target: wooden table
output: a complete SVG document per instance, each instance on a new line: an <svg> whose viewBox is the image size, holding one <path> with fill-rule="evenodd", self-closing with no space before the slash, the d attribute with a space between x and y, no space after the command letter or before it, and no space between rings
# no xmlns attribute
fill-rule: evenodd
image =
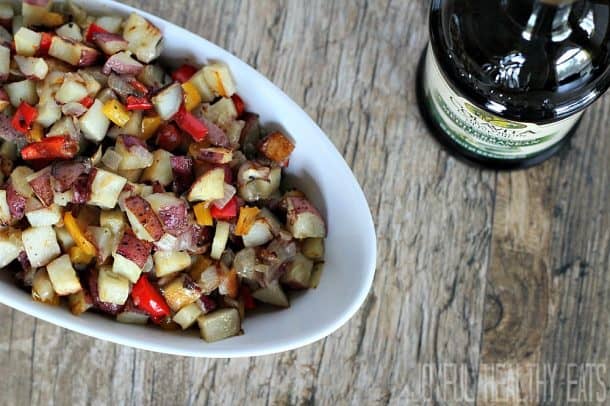
<svg viewBox="0 0 610 406"><path fill-rule="evenodd" d="M162 1L128 0L132 3L212 40L249 63L281 87L320 124L353 169L364 190L375 219L379 253L375 284L363 307L349 323L328 338L299 350L262 358L223 360L177 358L123 347L81 336L0 306L0 394L0 403L13 405L146 404L368 404L431 400L438 403L524 399L533 402L564 403L580 393L580 400L610 399L610 316L610 135L610 97L603 98L587 113L570 149L540 166L527 171L497 173L468 166L448 155L430 136L415 106L416 62L427 40L425 0L294 1L182 0ZM586 363L592 364L595 373L586 375ZM579 385L589 384L584 399Z"/></svg>

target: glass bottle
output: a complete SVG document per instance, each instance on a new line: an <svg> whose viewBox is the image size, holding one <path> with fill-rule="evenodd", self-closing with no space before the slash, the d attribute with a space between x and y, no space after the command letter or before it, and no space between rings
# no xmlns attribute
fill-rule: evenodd
<svg viewBox="0 0 610 406"><path fill-rule="evenodd" d="M585 109L607 90L610 84L610 2L598 0L432 0L430 16L430 43L420 64L418 83L418 94L421 110L438 138L458 154L484 165L499 168L518 168L538 164L555 153L567 142L577 126Z"/></svg>

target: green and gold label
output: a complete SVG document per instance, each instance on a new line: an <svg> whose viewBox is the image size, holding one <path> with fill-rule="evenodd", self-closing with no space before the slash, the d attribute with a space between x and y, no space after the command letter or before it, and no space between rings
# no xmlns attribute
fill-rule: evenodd
<svg viewBox="0 0 610 406"><path fill-rule="evenodd" d="M445 133L456 142L468 150L484 157L500 159L525 159L551 147L563 139L575 125L582 113L570 117L553 123L541 125L507 120L486 111L474 105L454 91L444 77L441 72L431 47L428 47L424 77L424 85L426 101L429 109Z"/></svg>

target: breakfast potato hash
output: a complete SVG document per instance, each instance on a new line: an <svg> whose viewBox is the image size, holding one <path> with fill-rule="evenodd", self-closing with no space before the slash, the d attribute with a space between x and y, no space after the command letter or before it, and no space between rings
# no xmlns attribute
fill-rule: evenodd
<svg viewBox="0 0 610 406"><path fill-rule="evenodd" d="M0 3L0 254L0 269L13 273L18 284L31 292L33 300L52 305L67 304L74 315L97 311L124 323L155 324L167 329L188 329L197 324L205 341L215 341L241 333L241 323L246 313L262 302L281 307L290 306L285 290L316 287L321 275L326 227L323 217L301 191L282 189L282 174L296 145L282 132L264 130L256 114L246 109L227 66L218 62L199 67L187 64L170 70L157 60L163 51L163 32L135 12L126 18L113 15L93 16L70 2L53 5L51 0L24 0L19 9Z"/></svg>

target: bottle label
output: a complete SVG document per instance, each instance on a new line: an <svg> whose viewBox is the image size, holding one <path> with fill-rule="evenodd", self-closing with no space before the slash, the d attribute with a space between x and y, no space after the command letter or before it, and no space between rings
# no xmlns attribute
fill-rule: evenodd
<svg viewBox="0 0 610 406"><path fill-rule="evenodd" d="M561 120L548 124L537 124L507 120L477 107L461 96L452 88L441 72L431 46L428 46L424 76L424 87L426 103L429 111L445 133L464 148L480 156L497 159L524 159L532 157L556 144L566 136L582 116L582 112Z"/></svg>

